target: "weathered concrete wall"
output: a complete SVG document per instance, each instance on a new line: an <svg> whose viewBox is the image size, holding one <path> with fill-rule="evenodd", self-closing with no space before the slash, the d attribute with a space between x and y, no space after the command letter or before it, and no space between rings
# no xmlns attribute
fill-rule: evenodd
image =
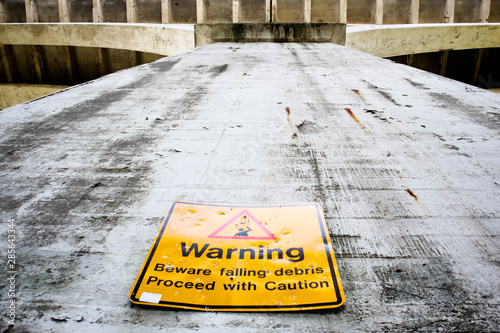
<svg viewBox="0 0 500 333"><path fill-rule="evenodd" d="M347 22L353 24L375 24L375 10L376 0L349 0L347 3Z"/></svg>
<svg viewBox="0 0 500 333"><path fill-rule="evenodd" d="M383 0L383 24L405 24L409 23L409 18L410 4L409 0Z"/></svg>
<svg viewBox="0 0 500 333"><path fill-rule="evenodd" d="M335 23L339 22L340 12L340 2L336 1L326 0L311 0L311 22L322 22Z"/></svg>
<svg viewBox="0 0 500 333"><path fill-rule="evenodd" d="M68 5L70 17L70 22L93 22L93 13L92 15L93 1L91 0L68 0Z"/></svg>
<svg viewBox="0 0 500 333"><path fill-rule="evenodd" d="M430 24L413 27L406 25L384 26L379 28L375 27L355 27L347 29L346 46L383 57L388 57L409 54L432 52L449 49L457 50L463 49L495 48L500 46L500 25L496 24L459 24L437 25Z"/></svg>
<svg viewBox="0 0 500 333"><path fill-rule="evenodd" d="M52 23L59 22L58 4L58 0L48 0L40 1L40 0L36 2L36 3L38 15L38 22L45 22Z"/></svg>
<svg viewBox="0 0 500 333"><path fill-rule="evenodd" d="M233 22L233 0L203 0L205 4L206 14L206 18L205 23L228 23Z"/></svg>
<svg viewBox="0 0 500 333"><path fill-rule="evenodd" d="M23 45L62 45L92 47L110 48L139 51L168 55L176 54L190 50L194 48L193 26L157 25L103 24L69 24L8 24L0 25L0 44Z"/></svg>
<svg viewBox="0 0 500 333"><path fill-rule="evenodd" d="M162 23L162 19L161 2L157 0L136 0L137 16L137 23Z"/></svg>
<svg viewBox="0 0 500 333"><path fill-rule="evenodd" d="M454 23L478 22L478 18L479 6L481 0L455 0L455 10Z"/></svg>
<svg viewBox="0 0 500 333"><path fill-rule="evenodd" d="M170 16L171 22L172 24L183 23L193 24L197 22L197 13L196 0L170 0L170 9L171 7Z"/></svg>
<svg viewBox="0 0 500 333"><path fill-rule="evenodd" d="M276 12L277 10L276 16L277 22L304 22L304 4L303 0L276 0Z"/></svg>
<svg viewBox="0 0 500 333"><path fill-rule="evenodd" d="M444 19L446 4L447 0L420 0L419 19L419 23L443 23Z"/></svg>
<svg viewBox="0 0 500 333"><path fill-rule="evenodd" d="M491 23L496 22L500 22L500 0L491 0L491 5L490 9L489 22Z"/></svg>
<svg viewBox="0 0 500 333"><path fill-rule="evenodd" d="M453 18L456 23L469 23L484 22L489 8L491 22L499 21L500 5L499 0L355 0L274 0L267 10L266 5L267 0L202 0L198 9L196 0L95 0L101 6L103 22L156 23L218 23L241 22L304 22L310 18L311 22L339 22L341 18L347 17L347 24L397 24L416 23L416 16L412 11L412 3L417 2L416 10L419 14L419 23L453 23ZM58 22L60 16L68 15L67 22L93 22L94 0L47 0L34 2L39 17L38 22ZM0 0L0 21L13 22L26 22L25 0ZM60 4L66 4L67 10L66 15Z"/></svg>
<svg viewBox="0 0 500 333"><path fill-rule="evenodd" d="M266 22L266 0L240 0L239 9L239 21L244 22L259 23Z"/></svg>
<svg viewBox="0 0 500 333"><path fill-rule="evenodd" d="M63 89L68 88L68 86L54 85L46 85L38 84L34 85L26 84L0 84L0 109L2 109L18 104L31 100L59 91Z"/></svg>
<svg viewBox="0 0 500 333"><path fill-rule="evenodd" d="M239 24L199 24L195 26L195 43L196 47L208 44L220 42L298 42L302 43L306 42L333 43L341 45L345 44L345 34L346 25L338 23L333 24L323 23L243 23Z"/></svg>
<svg viewBox="0 0 500 333"><path fill-rule="evenodd" d="M126 5L126 0L104 0L102 5L103 17L103 22L127 22Z"/></svg>
<svg viewBox="0 0 500 333"><path fill-rule="evenodd" d="M428 331L497 332L500 325L499 247L500 225L500 96L486 91L333 44L210 44L183 55L166 58L151 64L122 71L37 101L0 111L0 198L0 237L7 240L9 219L14 220L18 261L16 331L41 332L190 332L194 330L210 332L399 332ZM127 295L171 202L178 199L207 202L261 204L317 201L322 205L346 296L346 305L335 311L291 313L226 313L174 311L130 305ZM4 278L0 282L3 295L9 286ZM2 315L0 326L7 327L8 316ZM0 251L6 254L8 242L2 241ZM5 311L8 299L3 296L0 306Z"/></svg>

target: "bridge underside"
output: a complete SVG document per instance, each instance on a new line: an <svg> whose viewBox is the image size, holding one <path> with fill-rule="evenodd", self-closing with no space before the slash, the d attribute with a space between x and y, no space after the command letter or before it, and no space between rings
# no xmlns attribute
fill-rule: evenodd
<svg viewBox="0 0 500 333"><path fill-rule="evenodd" d="M334 44L217 43L104 77L45 98L6 109L0 113L0 190L1 234L7 239L7 219L15 219L19 268L17 327L27 330L131 330L143 332L159 329L182 332L195 328L215 332L224 327L234 330L277 331L337 331L428 330L496 331L500 324L499 246L500 222L500 95ZM340 310L296 313L205 313L133 307L126 297L171 201L176 200L250 204L319 202L324 210L347 300ZM5 328L7 317L1 317Z"/></svg>

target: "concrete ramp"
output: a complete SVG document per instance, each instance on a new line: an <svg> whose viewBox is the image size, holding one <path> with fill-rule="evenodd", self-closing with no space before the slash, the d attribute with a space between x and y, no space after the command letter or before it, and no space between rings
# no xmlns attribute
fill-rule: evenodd
<svg viewBox="0 0 500 333"><path fill-rule="evenodd" d="M209 45L150 64L122 71L41 99L0 111L0 216L1 252L6 261L10 224L16 233L16 328L32 331L154 331L187 332L195 329L203 332L294 331L298 332L451 330L492 332L500 329L500 245L500 95L332 44L236 44L227 43ZM210 313L169 310L132 306L126 297L171 202L175 200L246 204L318 202L323 206L346 297L346 305L334 311L290 313ZM8 305L9 282L2 279L2 309ZM1 326L6 327L10 318L3 315Z"/></svg>

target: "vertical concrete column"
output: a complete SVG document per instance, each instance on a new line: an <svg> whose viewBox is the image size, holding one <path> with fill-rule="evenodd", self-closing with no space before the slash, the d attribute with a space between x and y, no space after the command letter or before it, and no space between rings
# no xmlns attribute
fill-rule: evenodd
<svg viewBox="0 0 500 333"><path fill-rule="evenodd" d="M37 5L36 0L25 0L26 18L27 23L37 23L38 21L38 16Z"/></svg>
<svg viewBox="0 0 500 333"><path fill-rule="evenodd" d="M383 17L384 13L383 6L384 8L383 3L384 0L376 0L375 11L374 15L375 17L375 24L379 25L383 24Z"/></svg>
<svg viewBox="0 0 500 333"><path fill-rule="evenodd" d="M238 0L233 0L233 8L232 6L233 12L233 23L239 23L240 21L239 13L240 1Z"/></svg>
<svg viewBox="0 0 500 333"><path fill-rule="evenodd" d="M272 22L272 0L266 0L266 17L265 22L267 23Z"/></svg>
<svg viewBox="0 0 500 333"><path fill-rule="evenodd" d="M136 23L137 21L137 15L136 0L126 0L126 4L127 20L128 23Z"/></svg>
<svg viewBox="0 0 500 333"><path fill-rule="evenodd" d="M487 23L489 18L491 5L491 0L481 0L479 7L478 16L478 22L485 23Z"/></svg>
<svg viewBox="0 0 500 333"><path fill-rule="evenodd" d="M8 83L12 83L13 81L12 77L11 68L8 60L7 51L4 45L2 44L0 44L0 53L2 61L5 71Z"/></svg>
<svg viewBox="0 0 500 333"><path fill-rule="evenodd" d="M205 0L196 0L197 8L197 23L205 23L206 21L206 15Z"/></svg>
<svg viewBox="0 0 500 333"><path fill-rule="evenodd" d="M478 49L477 52L476 58L476 62L473 76L472 83L473 84L475 85L477 83L480 69L481 65L482 57L483 57L484 49Z"/></svg>
<svg viewBox="0 0 500 333"><path fill-rule="evenodd" d="M279 0L271 0L271 22L277 22L277 1Z"/></svg>
<svg viewBox="0 0 500 333"><path fill-rule="evenodd" d="M306 23L310 23L311 21L311 6L312 0L304 0L304 20Z"/></svg>
<svg viewBox="0 0 500 333"><path fill-rule="evenodd" d="M93 22L95 23L99 23L104 22L103 16L102 5L102 1L104 0L93 0L93 10L92 8L93 14Z"/></svg>
<svg viewBox="0 0 500 333"><path fill-rule="evenodd" d="M455 1L456 0L446 0L445 10L444 14L443 23L454 23L455 2Z"/></svg>
<svg viewBox="0 0 500 333"><path fill-rule="evenodd" d="M441 59L441 63L440 74L441 76L445 76L447 64L449 54L449 50L446 50L442 51Z"/></svg>
<svg viewBox="0 0 500 333"><path fill-rule="evenodd" d="M165 24L169 24L171 21L171 4L170 0L161 0L162 23Z"/></svg>
<svg viewBox="0 0 500 333"><path fill-rule="evenodd" d="M407 23L412 24L418 24L419 20L419 14L420 0L410 0L410 5L409 22Z"/></svg>
<svg viewBox="0 0 500 333"><path fill-rule="evenodd" d="M339 4L339 23L347 23L347 0L338 0L340 1Z"/></svg>
<svg viewBox="0 0 500 333"><path fill-rule="evenodd" d="M59 19L61 23L66 22L70 22L70 16L68 0L58 0Z"/></svg>

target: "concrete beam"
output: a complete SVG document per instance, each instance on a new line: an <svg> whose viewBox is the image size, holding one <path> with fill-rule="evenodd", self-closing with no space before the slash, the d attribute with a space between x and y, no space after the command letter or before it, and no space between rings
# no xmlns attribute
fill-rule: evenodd
<svg viewBox="0 0 500 333"><path fill-rule="evenodd" d="M37 4L36 0L25 0L26 18L27 23L37 23L38 21L38 15Z"/></svg>
<svg viewBox="0 0 500 333"><path fill-rule="evenodd" d="M308 42L333 43L341 45L345 45L345 31L346 25L338 23L242 23L238 24L199 24L195 26L195 43L196 47L208 44L220 42Z"/></svg>
<svg viewBox="0 0 500 333"><path fill-rule="evenodd" d="M168 56L188 51L194 48L194 29L192 25L173 25L167 26L159 24L109 24L105 23L97 24L81 23L61 24L40 23L36 24L0 24L0 43L18 45L59 45L93 47L112 48L130 50L154 53Z"/></svg>
<svg viewBox="0 0 500 333"><path fill-rule="evenodd" d="M388 57L411 54L433 52L450 49L451 50L457 50L500 47L500 24L450 24L446 25L438 24L419 24L418 26L408 25L389 25L381 27L373 27L368 26L350 27L347 29L346 46L382 57Z"/></svg>

